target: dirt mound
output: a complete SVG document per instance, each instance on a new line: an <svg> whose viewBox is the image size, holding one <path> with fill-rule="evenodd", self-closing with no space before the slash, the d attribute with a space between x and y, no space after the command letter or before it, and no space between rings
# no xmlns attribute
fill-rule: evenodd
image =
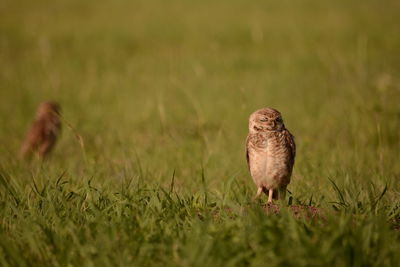
<svg viewBox="0 0 400 267"><path fill-rule="evenodd" d="M321 212L319 208L312 206L297 205L293 205L288 207L292 213L294 217L299 218L304 217L308 219L315 219L322 218ZM263 205L263 209L267 215L276 215L280 214L280 208L278 205L269 203Z"/></svg>

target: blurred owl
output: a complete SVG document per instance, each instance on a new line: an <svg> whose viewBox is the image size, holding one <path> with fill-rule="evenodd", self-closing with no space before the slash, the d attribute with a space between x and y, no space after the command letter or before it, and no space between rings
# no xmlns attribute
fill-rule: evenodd
<svg viewBox="0 0 400 267"><path fill-rule="evenodd" d="M272 203L272 199L278 199L280 194L282 199L285 199L286 188L289 183L295 159L296 150L294 138L291 134L285 127L280 112L272 108L264 108L256 111L250 115L249 122L249 132L246 143L246 153L248 166L253 180L257 187L257 193L255 198L259 198L263 191L268 197L268 203Z"/></svg>
<svg viewBox="0 0 400 267"><path fill-rule="evenodd" d="M37 110L35 119L33 123L28 131L25 139L23 143L20 151L21 157L25 157L32 153L36 153L39 157L43 158L47 156L54 146L61 129L60 114L60 107L58 103L54 102L44 102L39 105Z"/></svg>

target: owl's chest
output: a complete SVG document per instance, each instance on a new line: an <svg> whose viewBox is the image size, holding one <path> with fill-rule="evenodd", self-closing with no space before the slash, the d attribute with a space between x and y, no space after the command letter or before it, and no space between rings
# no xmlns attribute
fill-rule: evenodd
<svg viewBox="0 0 400 267"><path fill-rule="evenodd" d="M248 154L249 152L250 166L250 170L253 176L261 176L265 175L268 160L269 156L268 145L268 140L265 138L258 138L252 145L249 149Z"/></svg>
<svg viewBox="0 0 400 267"><path fill-rule="evenodd" d="M287 157L286 152L287 152L284 148L284 144L280 144L279 140L272 138L265 138L264 140L260 140L256 149L253 149L250 154L251 164L251 172L256 176L275 176L275 173L281 172L285 172L286 167L286 159Z"/></svg>

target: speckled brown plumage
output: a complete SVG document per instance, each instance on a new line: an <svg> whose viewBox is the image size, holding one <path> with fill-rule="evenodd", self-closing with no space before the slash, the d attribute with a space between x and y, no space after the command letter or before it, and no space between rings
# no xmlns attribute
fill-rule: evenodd
<svg viewBox="0 0 400 267"><path fill-rule="evenodd" d="M42 102L38 107L36 114L35 119L27 133L26 137L21 147L20 153L21 157L25 157L32 153L36 153L41 158L47 156L54 146L56 142L58 136L61 129L61 124L59 116L60 114L60 107L57 103L53 102Z"/></svg>
<svg viewBox="0 0 400 267"><path fill-rule="evenodd" d="M268 195L268 202L272 202L272 198L278 199L280 193L284 197L288 183L289 185L295 158L296 150L294 139L290 132L286 129L279 111L271 108L263 108L251 114L249 120L249 132L246 143L246 154L249 170L254 181L257 187L257 192L256 197L260 196L262 192Z"/></svg>

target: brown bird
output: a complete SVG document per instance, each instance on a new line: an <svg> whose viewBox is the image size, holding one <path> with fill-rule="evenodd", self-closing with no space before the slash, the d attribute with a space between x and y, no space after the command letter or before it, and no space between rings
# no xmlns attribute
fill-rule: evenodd
<svg viewBox="0 0 400 267"><path fill-rule="evenodd" d="M278 199L280 193L285 199L286 188L289 183L295 159L296 150L294 138L290 132L286 129L280 112L272 108L264 108L256 111L250 115L249 122L249 132L246 143L246 153L248 166L253 180L257 187L257 193L255 198L259 198L262 192L268 195L268 203L272 203L272 199Z"/></svg>
<svg viewBox="0 0 400 267"><path fill-rule="evenodd" d="M60 114L60 107L58 103L54 102L44 102L39 105L37 110L35 119L33 123L28 131L25 139L23 143L20 151L21 157L25 157L32 153L36 153L39 157L44 158L51 151L55 144L61 129Z"/></svg>

